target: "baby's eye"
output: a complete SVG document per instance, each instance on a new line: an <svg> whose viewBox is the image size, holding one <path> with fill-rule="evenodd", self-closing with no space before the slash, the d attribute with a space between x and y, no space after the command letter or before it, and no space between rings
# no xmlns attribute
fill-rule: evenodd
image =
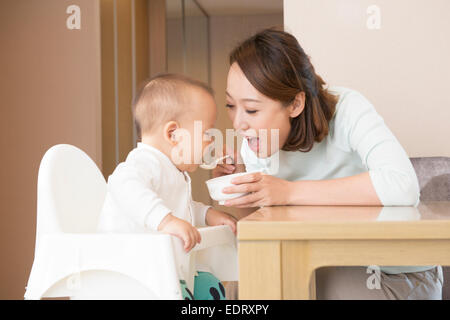
<svg viewBox="0 0 450 320"><path fill-rule="evenodd" d="M234 105L228 104L225 105L226 108L230 108L234 107Z"/></svg>
<svg viewBox="0 0 450 320"><path fill-rule="evenodd" d="M256 110L247 110L245 111L249 114L254 114L258 111Z"/></svg>

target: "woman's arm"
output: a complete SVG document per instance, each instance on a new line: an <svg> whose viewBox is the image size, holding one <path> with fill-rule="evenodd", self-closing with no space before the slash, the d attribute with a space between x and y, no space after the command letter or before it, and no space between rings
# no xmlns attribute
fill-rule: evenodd
<svg viewBox="0 0 450 320"><path fill-rule="evenodd" d="M237 184L236 186L225 188L223 192L252 192L249 195L226 201L224 205L241 208L277 205L382 205L373 186L368 172L357 175L343 178L326 180L308 181L288 181L271 176L258 173L248 175L235 178L232 182Z"/></svg>
<svg viewBox="0 0 450 320"><path fill-rule="evenodd" d="M348 177L328 180L306 181L292 181L290 189L287 193L289 198L288 203L295 205L374 205L378 206L383 205L377 195L368 172Z"/></svg>

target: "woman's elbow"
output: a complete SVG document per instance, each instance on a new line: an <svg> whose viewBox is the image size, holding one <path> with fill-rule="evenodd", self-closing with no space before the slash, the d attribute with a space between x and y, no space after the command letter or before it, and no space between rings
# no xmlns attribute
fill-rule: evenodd
<svg viewBox="0 0 450 320"><path fill-rule="evenodd" d="M394 191L395 196L393 199L394 203L390 205L403 206L415 206L419 203L420 195L420 190L416 175L407 175L409 176L402 175L402 179L398 179L397 183L394 183L393 188L397 189Z"/></svg>
<svg viewBox="0 0 450 320"><path fill-rule="evenodd" d="M415 206L419 203L420 191L417 177L414 172L413 174L391 170L378 170L372 174L373 181L380 199L380 200L384 206Z"/></svg>
<svg viewBox="0 0 450 320"><path fill-rule="evenodd" d="M417 206L419 202L420 196L420 191L418 187L417 188L413 185L411 185L409 189L410 190L405 191L401 196L402 200L402 202L401 204L398 205L409 206Z"/></svg>

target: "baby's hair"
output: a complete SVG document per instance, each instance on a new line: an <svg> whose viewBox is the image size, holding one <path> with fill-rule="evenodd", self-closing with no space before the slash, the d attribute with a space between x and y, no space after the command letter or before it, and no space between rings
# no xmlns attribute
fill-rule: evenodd
<svg viewBox="0 0 450 320"><path fill-rule="evenodd" d="M190 111L183 108L188 101L189 96L186 91L190 88L195 88L203 90L208 94L213 95L213 91L209 86L202 82L183 75L166 73L157 75L147 80L143 83L134 100L132 107L133 117L135 122L137 133L140 138L144 132L151 132L153 128L157 127L165 122L179 119L181 115Z"/></svg>

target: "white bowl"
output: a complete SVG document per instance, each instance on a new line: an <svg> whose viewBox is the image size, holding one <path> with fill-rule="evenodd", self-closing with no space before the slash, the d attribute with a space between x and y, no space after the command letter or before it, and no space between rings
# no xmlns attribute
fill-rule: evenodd
<svg viewBox="0 0 450 320"><path fill-rule="evenodd" d="M253 172L244 172L240 173L232 174L211 179L206 181L206 184L211 198L219 202L219 205L224 205L226 200L232 199L248 194L246 193L236 193L228 194L222 192L223 188L230 186L235 186L231 182L232 179L236 177L252 173Z"/></svg>

